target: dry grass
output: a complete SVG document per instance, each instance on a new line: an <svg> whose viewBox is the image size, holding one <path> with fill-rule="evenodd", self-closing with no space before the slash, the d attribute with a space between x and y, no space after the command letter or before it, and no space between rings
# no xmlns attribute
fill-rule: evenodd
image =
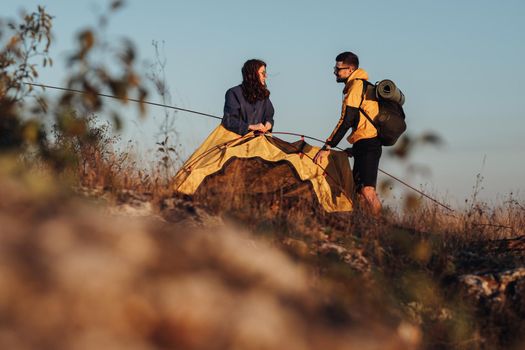
<svg viewBox="0 0 525 350"><path fill-rule="evenodd" d="M497 307L486 307L495 303L490 299L478 300L464 292L465 286L459 282L461 275L489 271L494 274L521 266L525 263L525 245L520 237L524 235L525 212L523 204L511 199L494 208L474 200L468 210L453 212L419 200L402 214L386 209L381 218L374 218L357 208L352 214L325 214L316 204L310 193L296 198L283 198L279 193L253 196L238 190L237 184L229 189L224 181L212 180L204 184L206 189L196 197L202 205L210 205L213 211L260 235L314 270L320 278L320 283L341 297L340 309L349 312L356 304L369 306L370 316L379 313L384 316L399 314L408 322L420 326L423 332L423 348L497 349L522 344L521 333L524 326L525 315L520 303L522 290L516 287L521 281L499 286L501 293L506 295L506 302L496 302Z"/></svg>
<svg viewBox="0 0 525 350"><path fill-rule="evenodd" d="M80 283L70 291L54 280L32 287L38 281L36 265L26 266L24 255L16 258L9 254L8 266L23 266L31 272L13 285L28 285L14 294L37 299L30 306L36 309L50 308L56 312L54 327L37 320L17 323L11 318L6 322L16 327L0 334L0 342L15 342L18 329L39 334L27 343L44 341L55 346L53 333L62 327L64 315L87 322L85 333L68 329L63 346L71 346L78 339L79 347L106 344L144 348L158 345L196 349L221 348L251 348L248 339L254 339L253 347L279 348L279 344L287 344L287 348L345 348L344 339L363 342L372 348L384 348L385 342L368 344L370 337L356 338L354 324L370 325L373 334L384 334L392 348L416 345L421 348L496 349L521 345L525 313L519 301L525 290L522 282L514 282L504 292L507 301L499 302L472 298L459 281L462 275L488 271L497 272L523 266L525 244L511 238L521 236L525 221L525 205L511 198L496 208L474 202L465 212L453 212L420 201L402 214L385 210L381 219L373 218L358 208L351 214L327 214L320 209L308 188L298 196L284 196L280 193L251 195L216 179L208 182L193 200L187 200L183 211L168 203L173 197L164 170L138 170L132 151L116 152L110 139L81 148L79 162L61 174L59 184L53 180L54 171L42 166L36 179L23 169L18 170L25 187L5 192L9 194L2 208L2 226L14 228L4 239L20 244L50 260L52 274L58 274L58 264L76 266L74 262L60 262L47 254L61 250L63 238L54 236L61 231L82 257L89 252L98 261L101 253L109 264L133 270L89 283L101 283L91 293L109 293L107 298L94 300L82 290L83 284L71 273L69 283ZM168 222L156 227L117 223L94 211L77 219L76 203L64 184L74 184L112 204L129 201L131 197L150 202ZM169 210L182 212L178 217L190 216L195 207L201 207L224 220L234 231L203 235L185 233L188 228L171 222ZM74 309L74 304L86 301L95 310L115 305L115 318L102 322L101 314ZM129 306L118 298L131 290L136 290L132 295L145 318L124 314ZM279 294L278 282L299 290L294 296L300 303ZM140 236L137 247L122 254L115 242L133 241ZM141 259L141 249L152 246L147 263L135 265L127 260ZM55 298L71 300L72 313L64 311L54 304ZM36 298L35 293L40 287L52 289L47 299ZM270 324L282 325L286 332L251 320L254 315ZM9 216L14 210L26 207L22 221ZM9 310L8 317L20 317L27 306ZM192 265L212 266L226 256L216 269L195 270ZM165 304L157 305L152 294L165 293ZM11 159L0 168L16 170L18 161ZM238 269L250 268L255 263L259 267L242 273L249 277L237 277ZM269 249L260 255L248 246L253 245ZM81 242L88 242L96 250L85 252ZM265 281L278 284L270 288L257 289ZM278 270L291 272L279 282ZM205 339L220 339L212 348L201 336ZM124 232L140 232L122 239ZM123 342L115 340L115 334L124 335ZM239 295L239 284L245 288L246 294ZM81 265L91 266L89 256ZM48 243L43 252L41 238ZM32 237L42 237L31 244ZM121 286L115 283L126 277ZM183 305L172 300L184 300ZM150 285L146 289L135 286Z"/></svg>

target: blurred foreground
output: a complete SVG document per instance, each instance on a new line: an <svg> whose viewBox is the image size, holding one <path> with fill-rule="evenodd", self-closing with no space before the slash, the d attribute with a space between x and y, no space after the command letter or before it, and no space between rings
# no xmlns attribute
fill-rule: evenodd
<svg viewBox="0 0 525 350"><path fill-rule="evenodd" d="M185 223L173 224L152 212L147 217L135 218L121 215L127 211L123 206L113 208L119 215L111 214L108 205L86 200L60 190L53 178L26 174L21 177L3 173L0 178L1 201L0 206L0 348L5 349L346 349L411 349L418 343L417 329L398 320L385 321L380 313L369 319L363 307L358 307L350 316L337 308L338 299L327 290L310 268L294 261L278 248L251 234L223 224L221 218L201 215L208 219L192 224L189 212ZM167 215L174 215L174 207Z"/></svg>
<svg viewBox="0 0 525 350"><path fill-rule="evenodd" d="M417 225L406 215L404 223L394 218L373 220L357 211L350 215L324 215L307 205L280 203L280 207L261 212L262 205L246 209L227 207L226 197L222 211L218 206L206 210L195 202L173 197L153 198L149 195L127 191L86 196L73 193L51 176L2 162L0 180L0 263L0 349L297 349L520 348L525 322L525 274L524 261L525 239L521 237L496 240L489 236L459 234L461 223L446 222L434 208L434 218L422 212Z"/></svg>

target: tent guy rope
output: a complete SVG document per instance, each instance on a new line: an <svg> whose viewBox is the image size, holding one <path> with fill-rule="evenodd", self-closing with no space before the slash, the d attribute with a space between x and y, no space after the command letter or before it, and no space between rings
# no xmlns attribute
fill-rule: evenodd
<svg viewBox="0 0 525 350"><path fill-rule="evenodd" d="M120 100L125 100L160 107L181 111L215 119L222 120L222 118L214 115L200 112L193 110L182 108L164 104L130 98L123 98L112 95L100 93L97 93L98 96ZM400 183L442 207L450 211L454 212L454 210L410 185L396 177L380 169L379 170L380 172L388 176L394 180ZM86 94L88 92L81 90L61 87L43 84L24 82L26 85L71 92L82 94ZM272 134L276 134L296 136L316 141L324 144L324 140L302 134L291 132L272 132ZM335 147L335 149L344 150L339 147Z"/></svg>

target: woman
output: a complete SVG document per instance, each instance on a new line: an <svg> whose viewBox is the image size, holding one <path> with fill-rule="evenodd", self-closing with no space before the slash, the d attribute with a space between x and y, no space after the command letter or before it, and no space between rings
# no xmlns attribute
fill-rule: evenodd
<svg viewBox="0 0 525 350"><path fill-rule="evenodd" d="M226 92L225 98L224 115L222 120L222 124L225 128L242 136L252 131L266 132L272 130L274 122L273 118L274 114L274 109L269 97L271 92L267 89L266 82L266 63L260 60L254 59L246 61L242 69L242 73L243 79L242 84L231 88Z"/></svg>

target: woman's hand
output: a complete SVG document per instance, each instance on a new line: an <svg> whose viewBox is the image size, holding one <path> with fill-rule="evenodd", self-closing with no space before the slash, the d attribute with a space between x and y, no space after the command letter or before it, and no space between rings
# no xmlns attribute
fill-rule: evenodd
<svg viewBox="0 0 525 350"><path fill-rule="evenodd" d="M264 132L266 131L265 126L261 123L257 123L259 124L253 124L248 126L248 130L255 131L260 131Z"/></svg>
<svg viewBox="0 0 525 350"><path fill-rule="evenodd" d="M262 123L254 124L248 126L248 130L253 131L258 131L264 133L268 132L272 128L272 124L269 122L267 122L263 125Z"/></svg>

